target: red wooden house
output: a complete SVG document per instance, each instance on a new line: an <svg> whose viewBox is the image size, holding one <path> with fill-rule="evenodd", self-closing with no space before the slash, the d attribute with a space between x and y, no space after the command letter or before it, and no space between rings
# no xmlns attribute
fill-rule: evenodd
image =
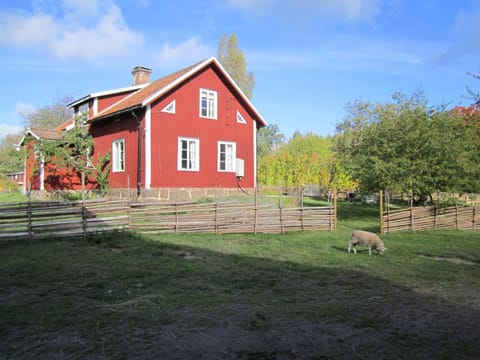
<svg viewBox="0 0 480 360"><path fill-rule="evenodd" d="M94 163L107 152L111 152L109 184L113 191L123 191L128 188L136 189L136 194L161 198L178 197L182 199L236 191L240 188L252 191L256 185L256 131L267 124L264 119L219 62L213 57L150 83L151 69L136 66L133 70L134 82L132 86L115 90L93 93L71 103L74 113L87 112L89 129L95 143L93 158Z"/></svg>
<svg viewBox="0 0 480 360"><path fill-rule="evenodd" d="M41 153L37 148L37 142L47 141L56 142L61 146L63 137L61 132L70 130L73 126L73 121L69 120L52 130L37 128L28 128L25 133L18 146L25 146L27 157L24 167L24 178L21 184L24 192L31 191L56 191L79 190L82 188L81 175L74 171L56 167L53 163L45 161ZM94 177L87 177L85 184L87 190L91 190L97 187Z"/></svg>

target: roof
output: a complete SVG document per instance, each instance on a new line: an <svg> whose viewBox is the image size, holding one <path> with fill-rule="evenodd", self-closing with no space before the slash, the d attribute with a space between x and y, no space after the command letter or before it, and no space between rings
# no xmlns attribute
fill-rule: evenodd
<svg viewBox="0 0 480 360"><path fill-rule="evenodd" d="M29 134L36 138L37 140L41 139L50 140L62 140L62 135L61 131L53 130L49 129L35 128L28 128L25 134Z"/></svg>
<svg viewBox="0 0 480 360"><path fill-rule="evenodd" d="M73 118L70 119L59 125L53 130L57 131L67 131L74 127L74 123Z"/></svg>
<svg viewBox="0 0 480 360"><path fill-rule="evenodd" d="M254 115L254 118L260 126L266 126L266 122L247 97L216 58L212 57L211 58L190 66L167 76L159 79L147 85L100 112L89 120L93 121L109 117L113 115L139 108L145 107L153 102L157 99L210 66L215 66Z"/></svg>
<svg viewBox="0 0 480 360"><path fill-rule="evenodd" d="M18 148L23 144L25 139L27 135L31 135L33 137L37 140L42 140L40 139L58 141L62 140L62 131L48 129L38 128L30 128L29 126L25 132L25 134L16 146Z"/></svg>
<svg viewBox="0 0 480 360"><path fill-rule="evenodd" d="M92 98L105 96L123 93L126 92L136 91L148 85L149 84L140 84L138 85L134 85L127 87L122 88L103 91L90 94L87 95L83 97L68 104L67 103L67 108L71 108L79 104L83 103Z"/></svg>

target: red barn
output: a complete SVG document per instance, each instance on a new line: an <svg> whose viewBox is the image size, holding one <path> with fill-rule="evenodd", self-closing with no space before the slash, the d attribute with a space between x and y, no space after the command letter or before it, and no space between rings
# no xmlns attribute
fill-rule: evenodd
<svg viewBox="0 0 480 360"><path fill-rule="evenodd" d="M168 198L175 196L184 199L234 191L255 189L256 183L256 131L267 124L264 119L219 62L213 57L150 83L151 70L143 67L133 68L134 86L115 90L93 93L69 104L76 114L87 111L89 130L95 141L93 159L94 163L107 152L111 153L109 184L112 190L122 191L128 188L135 188L138 195Z"/></svg>

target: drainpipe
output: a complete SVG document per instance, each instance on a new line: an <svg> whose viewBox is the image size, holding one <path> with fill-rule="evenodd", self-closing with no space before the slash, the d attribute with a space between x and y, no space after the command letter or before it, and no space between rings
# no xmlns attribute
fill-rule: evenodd
<svg viewBox="0 0 480 360"><path fill-rule="evenodd" d="M137 145L138 146L137 153L137 197L140 196L141 190L141 174L142 144L142 140L141 142L142 136L141 121L135 113L133 109L131 112L132 115L135 119L137 123L137 132L138 136Z"/></svg>

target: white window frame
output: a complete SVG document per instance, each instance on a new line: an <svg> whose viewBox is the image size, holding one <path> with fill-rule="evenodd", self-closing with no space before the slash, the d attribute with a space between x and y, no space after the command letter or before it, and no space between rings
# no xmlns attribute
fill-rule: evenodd
<svg viewBox="0 0 480 360"><path fill-rule="evenodd" d="M217 92L212 90L201 88L199 98L200 98L199 103L199 116L202 118L212 119L217 120L218 97Z"/></svg>
<svg viewBox="0 0 480 360"><path fill-rule="evenodd" d="M235 166L236 152L236 143L234 142L218 141L217 162L217 168L219 172L236 172Z"/></svg>
<svg viewBox="0 0 480 360"><path fill-rule="evenodd" d="M178 140L178 146L177 167L178 171L199 171L200 167L200 140L195 138L179 137ZM186 147L183 146L186 145Z"/></svg>
<svg viewBox="0 0 480 360"><path fill-rule="evenodd" d="M169 113L174 114L176 113L176 100L174 100L172 101L164 107L161 111L165 113Z"/></svg>
<svg viewBox="0 0 480 360"><path fill-rule="evenodd" d="M124 172L125 170L125 141L122 137L122 139L118 139L113 141L112 144L112 172Z"/></svg>
<svg viewBox="0 0 480 360"><path fill-rule="evenodd" d="M240 112L240 111L237 110L236 117L237 123L246 124L247 124L247 122Z"/></svg>

